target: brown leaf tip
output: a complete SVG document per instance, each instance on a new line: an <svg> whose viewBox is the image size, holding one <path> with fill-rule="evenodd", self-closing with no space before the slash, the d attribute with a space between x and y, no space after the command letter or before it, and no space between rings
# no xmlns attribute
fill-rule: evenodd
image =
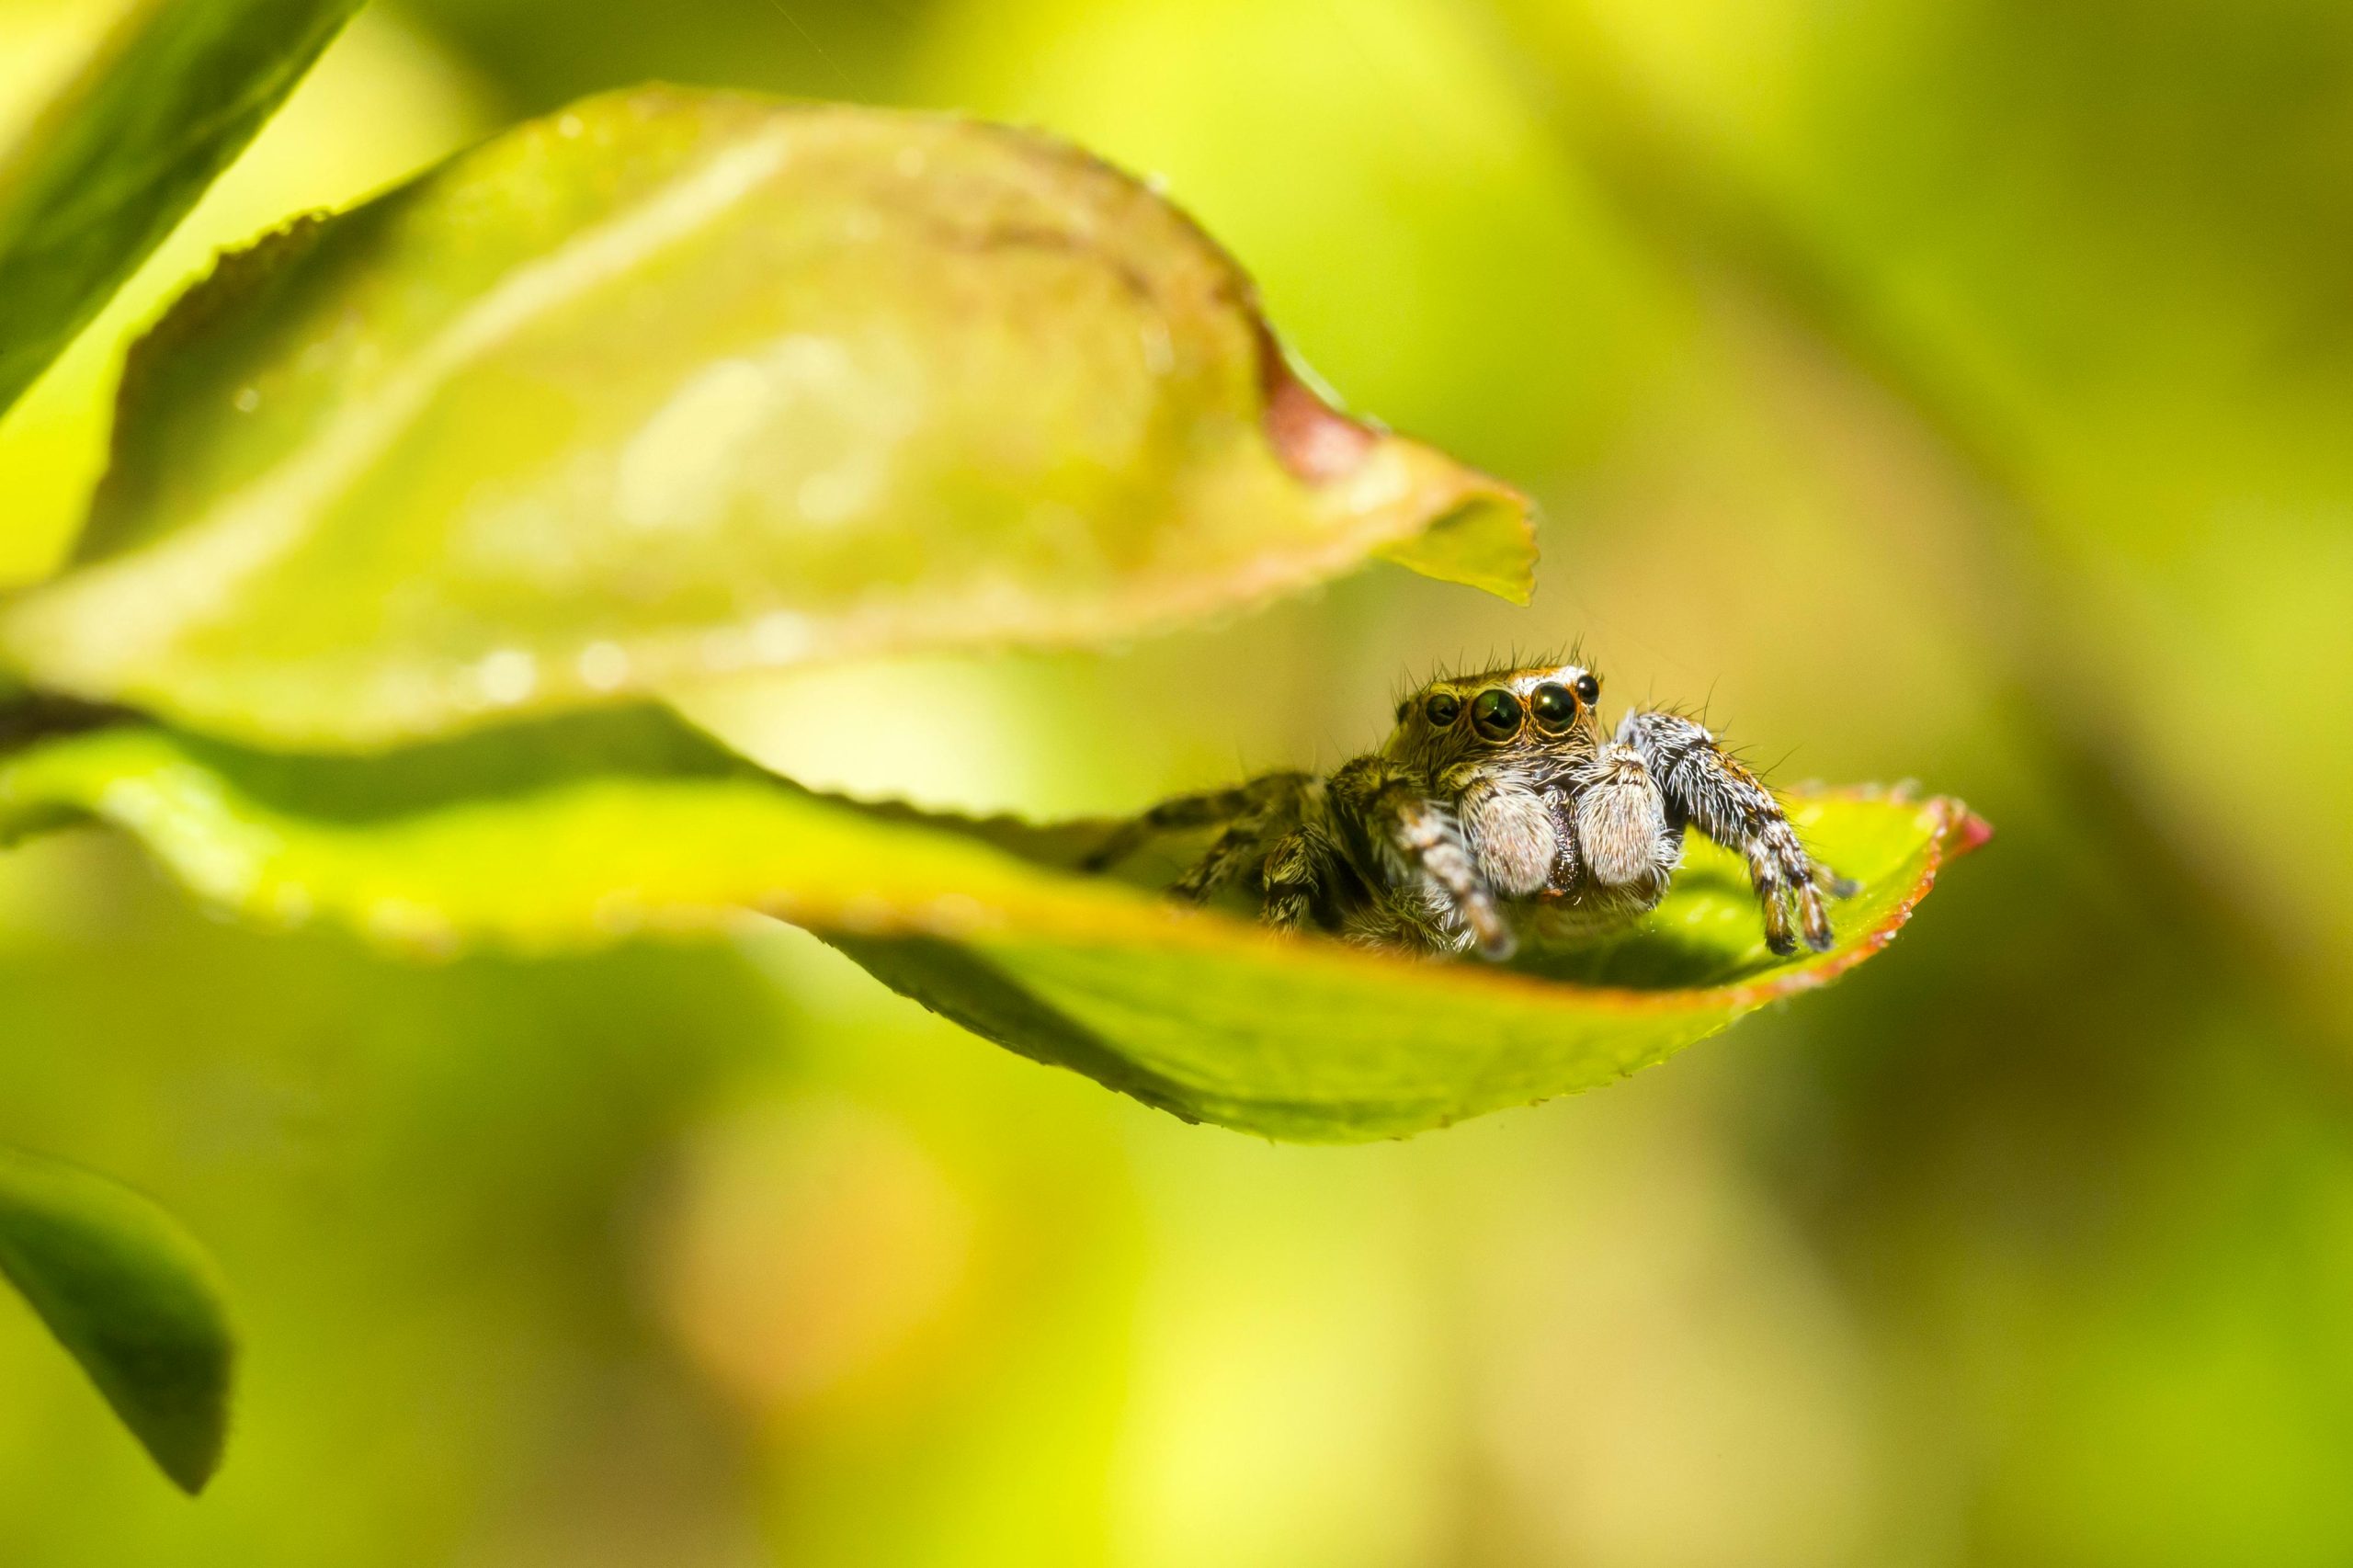
<svg viewBox="0 0 2353 1568"><path fill-rule="evenodd" d="M1332 408L1292 368L1271 332L1260 324L1260 362L1265 398L1263 416L1265 431L1279 460L1292 475L1310 483L1332 481L1351 472L1366 460L1380 438L1376 431Z"/></svg>

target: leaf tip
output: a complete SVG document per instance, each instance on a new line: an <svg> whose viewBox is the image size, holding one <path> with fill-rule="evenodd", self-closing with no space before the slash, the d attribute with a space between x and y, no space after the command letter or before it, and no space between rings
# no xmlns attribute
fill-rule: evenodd
<svg viewBox="0 0 2353 1568"><path fill-rule="evenodd" d="M190 1498L199 1497L218 1473L225 1450L227 1431L224 1425L178 1448L141 1437L142 1444L164 1474L178 1490Z"/></svg>
<svg viewBox="0 0 2353 1568"><path fill-rule="evenodd" d="M1949 799L1946 803L1949 815L1953 819L1947 831L1950 856L1956 858L1973 852L1989 843L1995 835L1995 829L1989 821L1972 811L1962 801Z"/></svg>
<svg viewBox="0 0 2353 1568"><path fill-rule="evenodd" d="M1525 494L1475 471L1461 469L1452 505L1436 513L1433 520L1419 532L1377 550L1380 558L1434 579L1476 588L1524 608L1533 600L1538 550L1534 507Z"/></svg>
<svg viewBox="0 0 2353 1568"><path fill-rule="evenodd" d="M22 1295L144 1451L172 1483L192 1497L201 1492L220 1467L226 1444L236 1363L235 1337L218 1270L199 1244L152 1199L80 1167L0 1147L0 1278Z"/></svg>
<svg viewBox="0 0 2353 1568"><path fill-rule="evenodd" d="M1385 447L1395 449L1414 480L1406 486L1412 500L1403 513L1416 524L1411 533L1375 549L1375 554L1426 576L1478 588L1523 607L1532 600L1538 555L1534 505L1523 492L1420 442L1400 437L1342 412L1307 368L1290 356L1263 318L1254 318L1258 335L1263 399L1262 421L1269 444L1287 472L1309 485L1330 484L1358 473Z"/></svg>

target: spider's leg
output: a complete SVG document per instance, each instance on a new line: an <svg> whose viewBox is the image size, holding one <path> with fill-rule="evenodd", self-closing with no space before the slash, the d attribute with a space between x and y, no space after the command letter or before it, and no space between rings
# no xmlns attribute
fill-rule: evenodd
<svg viewBox="0 0 2353 1568"><path fill-rule="evenodd" d="M1711 839L1744 856L1763 912L1768 945L1777 954L1794 952L1797 934L1815 951L1827 950L1834 939L1824 895L1848 896L1857 886L1812 861L1774 793L1699 724L1674 712L1638 710L1627 715L1616 738L1635 750L1659 785L1673 820L1691 824Z"/></svg>
<svg viewBox="0 0 2353 1568"><path fill-rule="evenodd" d="M1292 771L1264 776L1227 794L1239 797L1238 805L1227 828L1195 864L1179 878L1170 890L1173 896L1200 903L1228 883L1264 869L1270 844L1297 826L1301 801L1313 784L1311 776Z"/></svg>
<svg viewBox="0 0 2353 1568"><path fill-rule="evenodd" d="M1361 824L1386 885L1393 888L1418 887L1434 892L1470 934L1484 957L1498 960L1510 956L1517 944L1493 892L1480 876L1458 819L1408 775L1379 757L1363 757L1343 767L1330 781L1336 807L1355 815Z"/></svg>
<svg viewBox="0 0 2353 1568"><path fill-rule="evenodd" d="M1261 812L1298 789L1309 776L1294 772L1267 774L1235 787L1180 796L1162 801L1120 826L1078 864L1083 871L1097 874L1132 857L1155 836L1238 821Z"/></svg>
<svg viewBox="0 0 2353 1568"><path fill-rule="evenodd" d="M1231 821L1247 809L1246 789L1236 788L1176 797L1158 803L1121 824L1079 862L1082 871L1099 873L1131 858L1156 836Z"/></svg>
<svg viewBox="0 0 2353 1568"><path fill-rule="evenodd" d="M1247 818L1228 828L1192 867L1183 873L1169 890L1174 897L1199 903L1244 873L1262 850L1264 832L1256 818Z"/></svg>
<svg viewBox="0 0 2353 1568"><path fill-rule="evenodd" d="M1817 860L1813 864L1811 881L1813 888L1829 896L1840 899L1852 898L1861 891L1862 884L1855 880L1836 874L1825 865Z"/></svg>
<svg viewBox="0 0 2353 1568"><path fill-rule="evenodd" d="M1267 923L1280 929L1296 930L1314 924L1317 891L1330 881L1332 850L1302 826L1296 826L1268 844L1262 870L1264 895L1263 915Z"/></svg>

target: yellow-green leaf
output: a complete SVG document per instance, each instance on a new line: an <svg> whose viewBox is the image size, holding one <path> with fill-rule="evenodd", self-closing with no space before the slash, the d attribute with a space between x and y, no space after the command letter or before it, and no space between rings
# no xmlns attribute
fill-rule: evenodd
<svg viewBox="0 0 2353 1568"><path fill-rule="evenodd" d="M172 1480L191 1494L201 1489L218 1465L225 1436L235 1346L214 1268L201 1248L176 1222L144 1197L76 1167L0 1147L0 1275L13 1284L84 1369L129 1429Z"/></svg>
<svg viewBox="0 0 2353 1568"><path fill-rule="evenodd" d="M734 672L888 651L1108 642L1297 590L1387 551L1425 571L1526 597L1533 543L1522 498L1430 449L1334 413L1287 367L1234 262L1154 191L1062 142L956 119L652 88L594 100L514 131L355 211L305 224L228 262L143 344L127 372L115 457L74 569L0 613L0 651L40 686L142 707L209 732L313 750L365 749Z"/></svg>
<svg viewBox="0 0 2353 1568"><path fill-rule="evenodd" d="M343 26L361 0L140 0L127 7L94 57L12 148L0 153L0 411L6 410L89 320L259 130Z"/></svg>
<svg viewBox="0 0 2353 1568"><path fill-rule="evenodd" d="M537 952L601 944L641 931L707 932L759 909L818 931L885 982L985 1036L1183 1115L1290 1139L1338 1140L1404 1135L1481 1112L1605 1084L1722 1028L1746 1011L1830 980L1884 946L1949 860L1984 833L1957 802L1854 791L1800 797L1793 814L1809 841L1865 890L1839 909L1839 941L1831 952L1780 960L1766 950L1753 898L1733 858L1699 844L1669 899L1637 930L1604 945L1530 951L1510 967L1409 960L1317 938L1284 938L1222 912L1179 909L1141 888L1063 869L1100 827L976 824L819 796L754 771L659 713L617 712L544 722L367 759L262 755L161 730L131 726L51 742L0 767L0 823L86 811L136 833L176 874L207 898L267 922L331 919L397 946L443 952L479 943Z"/></svg>

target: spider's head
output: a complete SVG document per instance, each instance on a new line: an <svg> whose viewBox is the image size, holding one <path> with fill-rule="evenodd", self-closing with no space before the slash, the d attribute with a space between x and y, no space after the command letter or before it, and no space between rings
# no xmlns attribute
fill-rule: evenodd
<svg viewBox="0 0 2353 1568"><path fill-rule="evenodd" d="M1431 750L1463 754L1590 746L1603 738L1597 710L1601 682L1597 675L1580 664L1531 665L1436 679L1402 699L1397 710L1397 726L1391 742L1392 750Z"/></svg>

